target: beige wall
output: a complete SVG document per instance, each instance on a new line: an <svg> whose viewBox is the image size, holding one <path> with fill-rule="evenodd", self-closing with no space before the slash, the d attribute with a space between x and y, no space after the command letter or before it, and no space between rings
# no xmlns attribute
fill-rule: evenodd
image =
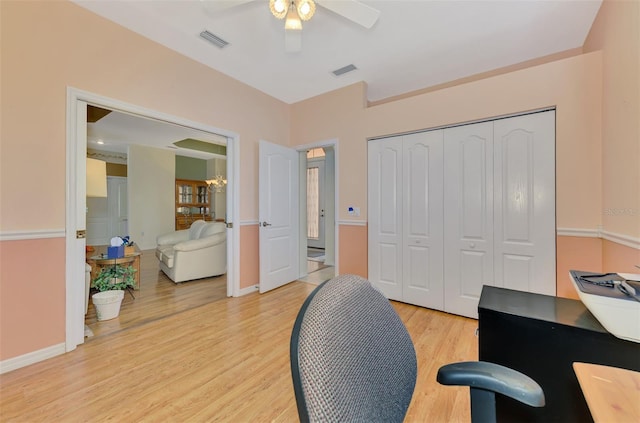
<svg viewBox="0 0 640 423"><path fill-rule="evenodd" d="M584 45L584 51L602 50L603 89L602 112L602 167L603 199L600 214L604 231L639 238L640 234L640 1L605 0ZM640 254L635 263L640 264Z"/></svg>
<svg viewBox="0 0 640 423"><path fill-rule="evenodd" d="M0 346L0 361L65 342L65 260L64 253L66 169L66 103L67 87L73 87L124 102L237 133L240 139L240 219L257 219L257 142L262 138L285 144L289 144L289 106L243 84L66 1L21 1L1 0L0 5L1 77L0 180L0 230L3 234L20 233L31 240L2 241L0 248L1 275L0 286ZM246 258L241 249L240 266L255 266L255 257L250 253ZM45 232L55 240L39 239L38 234ZM21 254L32 259L29 264L24 263ZM51 301L40 301L46 294ZM225 101L210 101L213 97ZM252 279L244 285L258 282Z"/></svg>
<svg viewBox="0 0 640 423"><path fill-rule="evenodd" d="M136 242L141 250L155 249L157 236L175 230L175 168L176 164L175 153L170 150L138 145L131 145L128 150L128 175L129 203L128 230L132 240Z"/></svg>

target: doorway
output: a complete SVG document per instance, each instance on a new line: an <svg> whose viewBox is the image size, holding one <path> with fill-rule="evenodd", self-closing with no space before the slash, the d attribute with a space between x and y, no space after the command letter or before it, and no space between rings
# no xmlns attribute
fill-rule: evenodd
<svg viewBox="0 0 640 423"><path fill-rule="evenodd" d="M239 176L239 152L238 137L235 133L130 104L73 88L67 88L67 190L66 240L66 351L71 351L84 342L84 305L85 291L84 284L86 216L86 182L85 178L87 147L87 108L88 104L102 108L117 111L145 119L157 120L185 128L221 135L227 137L227 208L226 212L230 226L227 230L227 252L228 262L227 285L227 296L239 296L239 228L233 228L233 221L239 222L239 188L237 183Z"/></svg>
<svg viewBox="0 0 640 423"><path fill-rule="evenodd" d="M306 263L307 275L300 280L310 282L319 283L334 276L336 271L335 258L336 223L335 218L336 214L335 205L337 205L335 183L335 145L327 145L326 146L311 148L306 151L306 196L303 207L306 208Z"/></svg>

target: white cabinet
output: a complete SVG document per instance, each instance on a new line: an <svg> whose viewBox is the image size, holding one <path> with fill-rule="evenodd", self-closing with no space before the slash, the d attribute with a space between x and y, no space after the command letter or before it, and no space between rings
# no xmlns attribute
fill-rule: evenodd
<svg viewBox="0 0 640 423"><path fill-rule="evenodd" d="M369 278L388 298L476 318L482 284L555 295L555 112L550 111L382 139L369 142Z"/></svg>

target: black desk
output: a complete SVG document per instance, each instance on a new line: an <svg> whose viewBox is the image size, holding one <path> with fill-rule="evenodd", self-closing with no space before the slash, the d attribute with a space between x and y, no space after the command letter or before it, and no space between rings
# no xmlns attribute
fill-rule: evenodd
<svg viewBox="0 0 640 423"><path fill-rule="evenodd" d="M496 412L499 421L536 422L586 422L593 421L572 367L573 362L594 363L640 371L640 344L616 338L605 330L580 301L493 287L484 285L478 307L479 321L479 359L504 365L524 373L538 382L544 390L546 401L545 408L531 408L501 396L496 396Z"/></svg>

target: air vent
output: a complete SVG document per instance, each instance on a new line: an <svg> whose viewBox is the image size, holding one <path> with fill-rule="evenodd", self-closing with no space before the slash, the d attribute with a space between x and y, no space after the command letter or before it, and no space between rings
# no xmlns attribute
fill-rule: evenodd
<svg viewBox="0 0 640 423"><path fill-rule="evenodd" d="M212 33L206 30L205 30L200 33L201 37L213 44L219 48L223 48L230 44L228 42L224 40Z"/></svg>
<svg viewBox="0 0 640 423"><path fill-rule="evenodd" d="M333 71L332 73L336 76L340 76L344 74L358 69L352 64L350 64L348 65Z"/></svg>

